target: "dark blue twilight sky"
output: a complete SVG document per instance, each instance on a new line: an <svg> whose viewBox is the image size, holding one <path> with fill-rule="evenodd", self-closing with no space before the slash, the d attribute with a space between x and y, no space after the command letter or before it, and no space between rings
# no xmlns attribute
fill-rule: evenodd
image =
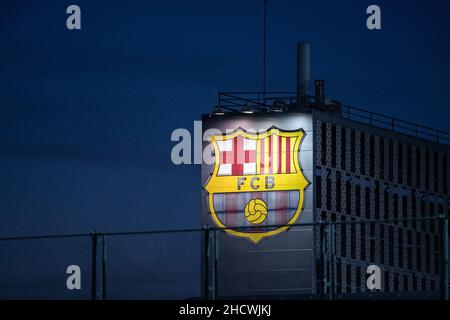
<svg viewBox="0 0 450 320"><path fill-rule="evenodd" d="M175 166L170 163L170 135L173 129L183 127L192 130L194 122L215 105L218 90L255 90L261 88L262 0L236 1L91 1L36 1L2 0L0 9L0 235L129 230L200 226L200 166ZM295 44L299 41L310 41L312 45L312 78L326 78L328 95L346 103L448 131L450 116L450 1L304 1L268 0L268 87L272 90L295 90ZM382 9L382 31L370 31L365 28L366 7L377 3ZM66 6L78 4L82 11L82 31L66 30Z"/></svg>

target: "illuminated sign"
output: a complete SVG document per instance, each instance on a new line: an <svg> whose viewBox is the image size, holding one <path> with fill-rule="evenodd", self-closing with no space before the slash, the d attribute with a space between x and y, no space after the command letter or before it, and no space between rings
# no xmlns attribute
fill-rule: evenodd
<svg viewBox="0 0 450 320"><path fill-rule="evenodd" d="M210 136L210 141L214 150L215 160L213 171L204 188L208 195L208 205L211 216L215 224L231 235L246 238L256 244L265 237L276 235L284 231L297 220L302 210L304 198L304 190L308 186L308 182L302 172L298 159L299 148L305 135L304 130L286 131L273 127L265 133L250 133L239 128L231 134Z"/></svg>

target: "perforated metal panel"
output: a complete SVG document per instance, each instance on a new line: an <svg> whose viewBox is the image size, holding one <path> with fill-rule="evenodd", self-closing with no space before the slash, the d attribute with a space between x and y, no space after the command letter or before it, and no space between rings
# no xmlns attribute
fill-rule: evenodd
<svg viewBox="0 0 450 320"><path fill-rule="evenodd" d="M440 271L440 226L438 220L424 221L415 221L411 219L436 216L449 213L449 148L430 143L396 134L391 134L386 130L377 132L368 126L356 125L316 115L315 120L315 215L316 221L331 221L346 222L363 219L379 220L388 219L410 219L404 222L381 222L361 224L340 224L336 226L335 239L335 292L340 293L366 292L366 268L373 263L381 267L382 273L382 292L432 291L439 289ZM317 227L316 248L316 256L319 262L322 258L321 227ZM317 263L317 283L321 283L320 276L323 272L321 264Z"/></svg>

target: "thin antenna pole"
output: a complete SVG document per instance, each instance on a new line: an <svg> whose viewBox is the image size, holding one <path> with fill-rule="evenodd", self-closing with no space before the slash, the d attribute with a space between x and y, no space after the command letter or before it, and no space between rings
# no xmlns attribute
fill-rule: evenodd
<svg viewBox="0 0 450 320"><path fill-rule="evenodd" d="M266 85L266 25L267 13L266 9L267 3L268 0L263 0L263 91L263 102L265 105Z"/></svg>

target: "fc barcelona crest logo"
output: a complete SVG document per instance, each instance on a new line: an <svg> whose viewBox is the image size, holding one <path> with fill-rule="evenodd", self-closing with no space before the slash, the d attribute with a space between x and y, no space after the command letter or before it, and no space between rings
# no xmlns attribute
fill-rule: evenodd
<svg viewBox="0 0 450 320"><path fill-rule="evenodd" d="M208 203L211 216L215 224L231 235L246 238L256 244L263 238L278 234L288 229L298 218L302 210L304 198L304 190L309 184L302 172L298 159L299 149L305 134L304 130L284 131L274 127L263 133L250 133L239 128L231 134L211 136L210 141L214 151L215 159L214 168L210 178L203 188L208 194Z"/></svg>

